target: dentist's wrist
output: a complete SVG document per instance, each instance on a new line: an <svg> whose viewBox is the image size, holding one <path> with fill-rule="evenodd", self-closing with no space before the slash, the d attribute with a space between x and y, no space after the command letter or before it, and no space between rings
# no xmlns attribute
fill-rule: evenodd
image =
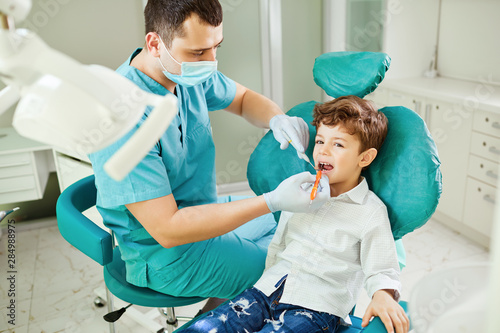
<svg viewBox="0 0 500 333"><path fill-rule="evenodd" d="M287 117L287 115L285 114L277 114L273 116L272 117L269 121L269 128L272 129L277 121L279 121L280 118Z"/></svg>
<svg viewBox="0 0 500 333"><path fill-rule="evenodd" d="M269 193L264 193L263 196L268 207L271 213L273 213L277 211L277 210L274 206L272 202L272 192L267 192Z"/></svg>

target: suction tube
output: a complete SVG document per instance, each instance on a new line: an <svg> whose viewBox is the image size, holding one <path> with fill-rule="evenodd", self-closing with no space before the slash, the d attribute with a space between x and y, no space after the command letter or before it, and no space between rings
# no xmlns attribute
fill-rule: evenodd
<svg viewBox="0 0 500 333"><path fill-rule="evenodd" d="M1 223L3 219L8 215L15 211L19 210L19 207L17 207L13 209L8 211L0 211L0 221Z"/></svg>

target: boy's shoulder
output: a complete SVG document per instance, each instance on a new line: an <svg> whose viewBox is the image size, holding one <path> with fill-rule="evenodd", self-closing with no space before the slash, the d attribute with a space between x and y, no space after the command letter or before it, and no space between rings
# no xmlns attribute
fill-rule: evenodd
<svg viewBox="0 0 500 333"><path fill-rule="evenodd" d="M367 192L366 199L368 203L378 206L386 206L383 201L379 198L379 196L369 189Z"/></svg>
<svg viewBox="0 0 500 333"><path fill-rule="evenodd" d="M383 219L384 220L388 220L388 214L387 207L377 194L370 190L368 190L366 195L364 204L365 204L368 209L369 213L372 217L378 216L378 217Z"/></svg>

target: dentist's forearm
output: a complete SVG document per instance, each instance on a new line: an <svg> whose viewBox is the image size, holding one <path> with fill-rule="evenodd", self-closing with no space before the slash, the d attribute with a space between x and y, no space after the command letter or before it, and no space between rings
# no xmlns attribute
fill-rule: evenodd
<svg viewBox="0 0 500 333"><path fill-rule="evenodd" d="M247 222L270 212L263 196L257 197L225 203L187 207L177 211L169 222L169 231L166 232L165 239L168 239L168 247L170 247L200 241L220 236L233 230Z"/></svg>
<svg viewBox="0 0 500 333"><path fill-rule="evenodd" d="M270 212L263 196L255 197L226 203L195 206L178 209L174 198L172 194L167 196L125 205L128 209L156 241L164 247L169 248L180 245L204 240L216 237L231 231L251 220Z"/></svg>
<svg viewBox="0 0 500 333"><path fill-rule="evenodd" d="M243 98L242 109L242 117L254 125L261 128L269 128L269 122L271 118L275 116L283 113L279 106L274 102L266 97L251 90L248 90L245 94Z"/></svg>
<svg viewBox="0 0 500 333"><path fill-rule="evenodd" d="M237 83L236 84L236 94L233 102L225 109L228 111L237 115L241 116L254 125L261 128L269 128L269 120L276 115L283 114L283 113L279 106L270 99L247 88Z"/></svg>

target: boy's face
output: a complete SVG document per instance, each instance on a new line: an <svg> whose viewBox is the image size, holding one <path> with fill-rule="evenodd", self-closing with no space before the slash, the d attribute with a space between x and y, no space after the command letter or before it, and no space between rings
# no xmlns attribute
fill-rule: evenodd
<svg viewBox="0 0 500 333"><path fill-rule="evenodd" d="M318 127L313 154L315 165L317 169L322 169L322 175L328 175L332 196L336 196L349 190L358 185L360 173L363 167L369 164L371 160L366 164L366 158L365 153L370 150L360 153L360 142L357 136L347 133L343 126L339 125L333 127L322 124Z"/></svg>

